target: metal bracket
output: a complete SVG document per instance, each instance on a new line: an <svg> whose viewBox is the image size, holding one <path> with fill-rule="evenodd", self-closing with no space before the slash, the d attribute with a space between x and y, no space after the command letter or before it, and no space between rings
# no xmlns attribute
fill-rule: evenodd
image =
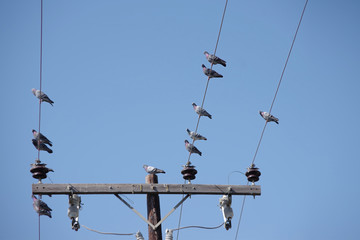
<svg viewBox="0 0 360 240"><path fill-rule="evenodd" d="M161 224L164 221L182 204L190 195L191 194L187 194L184 198L183 197L180 201L175 207L171 209L169 213L155 225L154 225L150 222L134 208L122 198L117 194L113 194L120 200L129 208L134 212L142 219L155 231Z"/></svg>

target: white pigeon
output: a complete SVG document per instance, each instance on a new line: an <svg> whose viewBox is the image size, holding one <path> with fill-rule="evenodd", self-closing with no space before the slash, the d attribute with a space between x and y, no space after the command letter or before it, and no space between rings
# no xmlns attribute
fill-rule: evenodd
<svg viewBox="0 0 360 240"><path fill-rule="evenodd" d="M269 113L261 111L259 111L259 113L267 122L271 122L272 121L276 123L277 124L279 124L279 119L275 117Z"/></svg>
<svg viewBox="0 0 360 240"><path fill-rule="evenodd" d="M53 107L53 103L55 103L43 92L39 90L37 90L34 88L33 87L32 91L35 96L43 102L47 102L51 104Z"/></svg>
<svg viewBox="0 0 360 240"><path fill-rule="evenodd" d="M165 171L154 167L152 166L147 165L143 165L143 167L147 173L151 174L164 173L165 175Z"/></svg>
<svg viewBox="0 0 360 240"><path fill-rule="evenodd" d="M204 109L199 106L198 106L194 103L192 103L194 109L197 114L201 116L206 116L210 118L211 119L212 119L212 115L210 114Z"/></svg>
<svg viewBox="0 0 360 240"><path fill-rule="evenodd" d="M197 140L207 140L207 138L203 136L198 133L196 133L188 129L185 131L187 131L189 135L194 141Z"/></svg>

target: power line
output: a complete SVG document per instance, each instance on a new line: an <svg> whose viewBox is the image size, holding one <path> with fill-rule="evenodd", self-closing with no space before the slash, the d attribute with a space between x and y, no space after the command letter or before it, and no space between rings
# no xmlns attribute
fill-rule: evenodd
<svg viewBox="0 0 360 240"><path fill-rule="evenodd" d="M81 225L81 226L90 231L92 231L100 234L109 235L119 235L124 236L135 235L135 233L127 233L125 234L119 233L103 232L96 230L90 228L84 225Z"/></svg>
<svg viewBox="0 0 360 240"><path fill-rule="evenodd" d="M216 53L220 37L222 28L225 15L227 7L228 1L229 0L226 0L225 5L223 12L220 26L217 39L215 48L214 53L214 55L215 57ZM206 86L205 89L201 106L201 108L203 108L207 92L209 84L210 79L210 75L207 80ZM201 116L199 114L195 130L195 135L197 132ZM189 165L191 156L191 151L190 151L186 166L187 165ZM210 68L212 71L213 63L213 62L212 61ZM194 144L195 140L193 138L192 144Z"/></svg>
<svg viewBox="0 0 360 240"><path fill-rule="evenodd" d="M41 20L40 27L40 70L39 74L40 80L40 86L39 91L40 89L39 108L39 116L38 129L39 135L37 149L38 147L38 160L40 163L40 140L41 116L41 104L42 82L42 52L43 28L43 0L41 0L41 14L40 12L41 17L40 22ZM39 212L38 221L38 239L40 240L41 238L41 227L40 214ZM39 197L41 200L41 195Z"/></svg>
<svg viewBox="0 0 360 240"><path fill-rule="evenodd" d="M38 130L39 134L42 132L40 131L41 125L41 103L42 83L42 52L43 28L43 0L41 0L41 12L40 35L40 74L39 72L40 80L40 84L39 91L40 89L39 107L39 117ZM38 159L40 162L40 136L38 139Z"/></svg>
<svg viewBox="0 0 360 240"><path fill-rule="evenodd" d="M308 0L306 0L305 4L302 11L301 16L299 21L293 38L292 43L285 62L275 93L271 105L269 112L270 115L278 93L284 74L295 42L304 14L308 3ZM260 137L254 156L252 162L252 164L254 164L263 136L267 125L267 121L265 121L265 124ZM245 203L246 196L244 196L244 197L240 214L239 222L238 223L237 230L235 238L235 240L237 239L238 233L239 228L242 216Z"/></svg>
<svg viewBox="0 0 360 240"><path fill-rule="evenodd" d="M221 32L223 24L226 11L228 2L228 0L226 0L225 5L223 12L220 26L216 43L214 53L214 57L216 54L217 49L221 34ZM203 108L206 97L207 92L209 84L210 78L210 76L208 76L208 77L204 93L203 98L201 105L201 108ZM179 226L180 228L182 214L183 204L181 204L179 219L178 225L178 229L180 229ZM199 114L197 121L196 127L194 132L197 133L200 121L201 115ZM188 159L186 165L187 167L190 163L190 160L192 152L190 150L188 157ZM211 71L214 63L212 62L210 67ZM179 234L179 230L177 233L177 240L178 240ZM194 144L195 140L194 138L192 141L192 145Z"/></svg>

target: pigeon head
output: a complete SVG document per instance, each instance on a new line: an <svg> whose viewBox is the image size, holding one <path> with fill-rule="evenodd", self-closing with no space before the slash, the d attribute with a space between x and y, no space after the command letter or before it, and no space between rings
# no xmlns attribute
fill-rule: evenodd
<svg viewBox="0 0 360 240"><path fill-rule="evenodd" d="M208 55L210 54L206 51L204 51L205 56L206 55Z"/></svg>
<svg viewBox="0 0 360 240"><path fill-rule="evenodd" d="M31 90L34 95L35 95L36 89L35 88L31 88L33 89Z"/></svg>
<svg viewBox="0 0 360 240"><path fill-rule="evenodd" d="M32 133L36 133L37 131L33 129L32 128Z"/></svg>
<svg viewBox="0 0 360 240"><path fill-rule="evenodd" d="M203 64L202 63L202 68L206 68L207 67Z"/></svg>
<svg viewBox="0 0 360 240"><path fill-rule="evenodd" d="M259 111L259 113L261 116L263 112L261 111Z"/></svg>
<svg viewBox="0 0 360 240"><path fill-rule="evenodd" d="M185 140L185 144L188 144L189 143L188 140Z"/></svg>
<svg viewBox="0 0 360 240"><path fill-rule="evenodd" d="M188 129L185 130L190 134L190 130Z"/></svg>
<svg viewBox="0 0 360 240"><path fill-rule="evenodd" d="M143 167L145 169L149 166L144 164Z"/></svg>
<svg viewBox="0 0 360 240"><path fill-rule="evenodd" d="M194 103L192 103L192 106L194 107L198 106Z"/></svg>

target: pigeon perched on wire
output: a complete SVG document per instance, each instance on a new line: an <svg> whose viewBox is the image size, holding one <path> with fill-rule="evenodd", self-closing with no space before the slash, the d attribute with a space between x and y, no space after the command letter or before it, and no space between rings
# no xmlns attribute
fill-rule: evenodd
<svg viewBox="0 0 360 240"><path fill-rule="evenodd" d="M55 103L43 92L39 90L37 90L34 88L33 87L32 91L35 96L43 102L47 102L51 104L53 107L53 103Z"/></svg>
<svg viewBox="0 0 360 240"><path fill-rule="evenodd" d="M51 213L52 209L44 202L42 200L38 199L33 195L32 197L33 199L33 206L35 211L40 215L45 215L51 218L52 218Z"/></svg>
<svg viewBox="0 0 360 240"><path fill-rule="evenodd" d="M206 50L204 53L206 57L206 58L209 62L215 64L213 65L220 64L225 67L226 67L226 61L225 61L222 59L212 54L209 54Z"/></svg>
<svg viewBox="0 0 360 240"><path fill-rule="evenodd" d="M143 167L147 173L151 174L164 173L165 175L165 171L154 167L152 166L147 165L143 165Z"/></svg>
<svg viewBox="0 0 360 240"><path fill-rule="evenodd" d="M210 118L211 119L212 119L212 115L210 114L204 109L199 106L198 106L194 103L192 103L194 109L197 114L201 116L205 116Z"/></svg>
<svg viewBox="0 0 360 240"><path fill-rule="evenodd" d="M277 124L279 124L279 119L275 117L269 113L261 111L259 111L259 114L268 122L272 122L272 121L276 123Z"/></svg>
<svg viewBox="0 0 360 240"><path fill-rule="evenodd" d="M46 145L40 140L40 146L38 146L39 140L33 139L32 138L32 142L36 149L42 151L40 150L45 151L46 151L51 154L52 153L54 152Z"/></svg>
<svg viewBox="0 0 360 240"><path fill-rule="evenodd" d="M186 140L185 141L185 146L186 150L190 152L191 153L195 153L200 155L201 157L202 153L192 144L188 142L190 141Z"/></svg>
<svg viewBox="0 0 360 240"><path fill-rule="evenodd" d="M34 138L38 141L40 140L41 142L50 145L48 146L52 146L52 142L42 134L33 129L32 131L33 133Z"/></svg>
<svg viewBox="0 0 360 240"><path fill-rule="evenodd" d="M203 63L202 66L204 74L210 78L221 78L224 76L211 69L207 68L206 67Z"/></svg>
<svg viewBox="0 0 360 240"><path fill-rule="evenodd" d="M198 133L196 133L192 131L191 131L188 129L186 129L186 130L191 138L195 141L196 140L207 140L207 138L203 136Z"/></svg>

